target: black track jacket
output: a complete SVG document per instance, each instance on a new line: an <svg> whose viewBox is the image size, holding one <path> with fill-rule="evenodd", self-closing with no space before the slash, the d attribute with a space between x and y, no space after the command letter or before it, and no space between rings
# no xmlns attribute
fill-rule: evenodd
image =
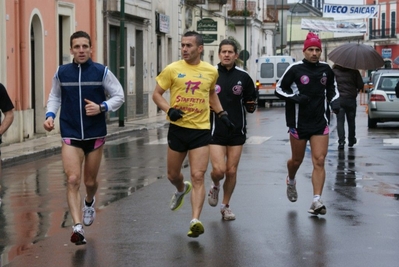
<svg viewBox="0 0 399 267"><path fill-rule="evenodd" d="M325 62L312 63L304 59L290 65L277 83L275 93L280 98L286 100L286 123L288 127L311 131L321 129L327 125L329 119L326 113L329 108L328 106L329 102L333 107L333 102L338 101L334 104L338 104L339 93L336 84L334 73L329 65Z"/></svg>
<svg viewBox="0 0 399 267"><path fill-rule="evenodd" d="M247 72L236 66L228 70L219 63L216 67L217 67L219 75L215 89L217 93L223 109L228 112L228 116L235 126L235 130L233 135L246 135L246 113L244 109L244 103L247 101L256 101L256 92L254 82ZM212 135L226 136L228 133L227 127L219 120L213 111L211 114L211 131Z"/></svg>

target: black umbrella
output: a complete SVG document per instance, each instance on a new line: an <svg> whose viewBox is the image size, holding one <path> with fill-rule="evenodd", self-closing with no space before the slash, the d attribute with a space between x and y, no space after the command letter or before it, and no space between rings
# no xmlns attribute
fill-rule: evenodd
<svg viewBox="0 0 399 267"><path fill-rule="evenodd" d="M384 61L381 55L371 46L363 44L355 43L346 43L332 50L328 55L329 59L336 64L346 68L355 69L360 69L367 70L376 69L384 65Z"/></svg>

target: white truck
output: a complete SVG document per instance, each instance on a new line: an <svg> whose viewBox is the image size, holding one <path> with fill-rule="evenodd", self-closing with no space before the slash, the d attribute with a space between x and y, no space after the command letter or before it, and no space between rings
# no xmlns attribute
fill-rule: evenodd
<svg viewBox="0 0 399 267"><path fill-rule="evenodd" d="M277 82L283 74L289 65L291 65L295 60L290 56L262 56L256 60L257 64L256 75L256 87L258 95L258 106L265 106L265 102L273 102L273 100L281 100L274 95L275 87Z"/></svg>

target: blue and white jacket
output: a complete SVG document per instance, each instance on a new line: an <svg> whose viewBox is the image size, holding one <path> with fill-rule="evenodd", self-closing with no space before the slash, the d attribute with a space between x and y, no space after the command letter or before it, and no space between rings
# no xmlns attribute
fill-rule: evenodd
<svg viewBox="0 0 399 267"><path fill-rule="evenodd" d="M99 104L104 103L109 111L115 111L119 109L124 102L124 94L122 86L110 70L102 64L96 63L90 59L82 64L71 63L60 66L54 76L52 87L47 104L46 118L50 116L54 118L61 106L60 115L60 129L62 138L68 138L78 140L85 140L101 138L107 135L105 112L101 113L95 116L87 116L85 109L86 102L83 100L87 99Z"/></svg>

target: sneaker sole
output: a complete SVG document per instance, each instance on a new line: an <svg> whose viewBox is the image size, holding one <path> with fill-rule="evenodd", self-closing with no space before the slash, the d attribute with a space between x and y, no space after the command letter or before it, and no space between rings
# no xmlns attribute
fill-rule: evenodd
<svg viewBox="0 0 399 267"><path fill-rule="evenodd" d="M179 202L181 203L175 208L170 210L175 211L176 211L182 207L184 203L184 199L185 195L186 195L191 191L192 187L191 183L187 182L188 186L188 187L184 193L184 194L181 195L181 199L183 199Z"/></svg>
<svg viewBox="0 0 399 267"><path fill-rule="evenodd" d="M319 209L313 210L312 209L308 210L308 213L315 215L325 215L327 212L326 207L324 206L320 207Z"/></svg>
<svg viewBox="0 0 399 267"><path fill-rule="evenodd" d="M198 222L190 226L190 230L187 235L189 237L195 238L204 233L204 228L202 224L203 223Z"/></svg>
<svg viewBox="0 0 399 267"><path fill-rule="evenodd" d="M81 245L86 244L86 240L85 239L81 234L77 233L73 233L71 237L70 241L76 245Z"/></svg>
<svg viewBox="0 0 399 267"><path fill-rule="evenodd" d="M88 224L86 224L83 220L83 225L86 226L91 226L93 224L94 220L92 221Z"/></svg>
<svg viewBox="0 0 399 267"><path fill-rule="evenodd" d="M222 219L226 221L231 221L237 219L234 217L224 217L222 214Z"/></svg>

